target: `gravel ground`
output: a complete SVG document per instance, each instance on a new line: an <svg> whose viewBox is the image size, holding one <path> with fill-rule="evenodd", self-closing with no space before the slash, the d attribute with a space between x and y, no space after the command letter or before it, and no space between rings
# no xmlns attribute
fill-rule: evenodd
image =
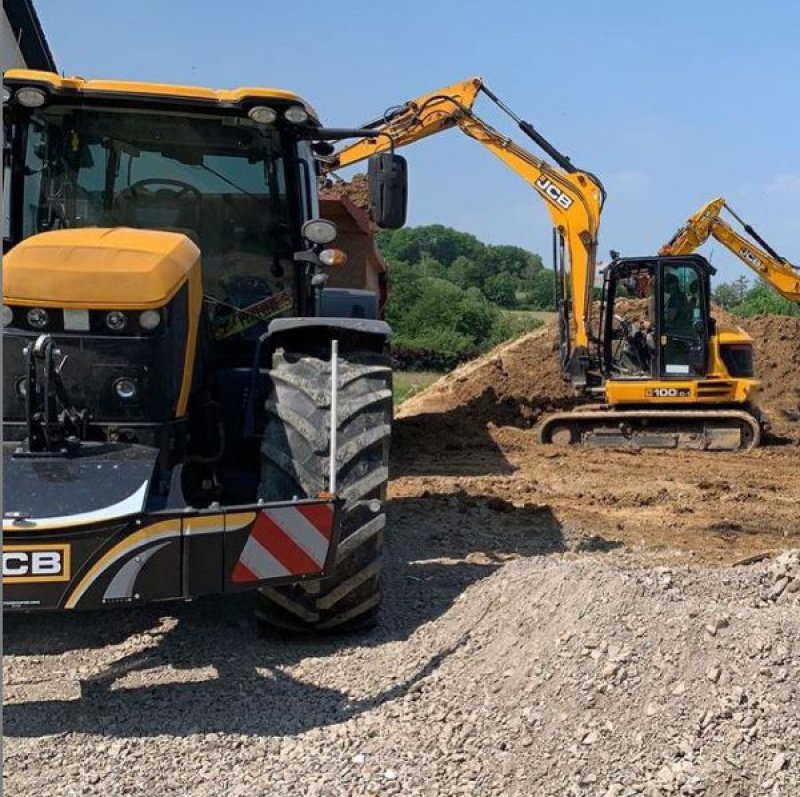
<svg viewBox="0 0 800 797"><path fill-rule="evenodd" d="M797 690L800 673L800 554L789 552L751 566L716 568L657 564L648 554L590 536L535 506L512 512L498 502L425 495L392 501L386 605L379 629L340 640L257 639L250 621L251 599L240 597L127 612L5 618L5 788L8 795L461 795L792 795L800 793L800 737Z"/></svg>

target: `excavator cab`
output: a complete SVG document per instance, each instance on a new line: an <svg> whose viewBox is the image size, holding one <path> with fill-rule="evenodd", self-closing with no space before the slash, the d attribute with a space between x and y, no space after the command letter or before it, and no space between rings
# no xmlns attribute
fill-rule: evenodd
<svg viewBox="0 0 800 797"><path fill-rule="evenodd" d="M757 446L761 435L760 414L750 403L759 386L752 369L752 339L740 329L721 329L711 315L710 284L715 269L699 255L616 258L605 268L599 329L590 358L590 390L604 401L584 404L571 411L547 417L540 430L542 442L642 448L691 448L713 450L732 450Z"/></svg>
<svg viewBox="0 0 800 797"><path fill-rule="evenodd" d="M602 364L606 378L614 380L680 380L688 378L705 378L708 373L710 342L715 326L710 314L710 278L716 271L704 258L693 256L681 258L625 258L614 261L606 270L604 295L607 299L603 312L605 320L602 347Z"/></svg>

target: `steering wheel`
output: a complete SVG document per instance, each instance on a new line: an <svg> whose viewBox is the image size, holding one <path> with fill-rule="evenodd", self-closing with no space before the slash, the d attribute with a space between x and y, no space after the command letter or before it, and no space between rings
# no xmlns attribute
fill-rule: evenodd
<svg viewBox="0 0 800 797"><path fill-rule="evenodd" d="M173 186L182 190L172 192L174 199L180 199L190 194L194 197L195 201L199 202L202 196L200 192L195 186L177 179L155 177L157 178L148 178L140 180L128 186L127 190L133 197L142 198L139 189L143 189L150 185L156 185Z"/></svg>

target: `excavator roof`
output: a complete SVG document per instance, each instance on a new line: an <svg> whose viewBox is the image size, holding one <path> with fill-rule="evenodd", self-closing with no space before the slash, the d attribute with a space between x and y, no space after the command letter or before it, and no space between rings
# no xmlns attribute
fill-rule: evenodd
<svg viewBox="0 0 800 797"><path fill-rule="evenodd" d="M623 272L633 268L639 268L659 262L664 262L668 265L675 265L680 261L690 261L711 276L717 273L717 269L703 256L694 253L682 255L656 255L616 257L603 268L606 273Z"/></svg>
<svg viewBox="0 0 800 797"><path fill-rule="evenodd" d="M60 96L78 95L87 98L120 100L126 98L143 102L151 101L160 103L173 101L182 105L189 104L208 107L211 103L222 108L254 104L261 101L275 102L281 105L297 104L303 106L315 123L320 121L313 107L294 92L280 89L261 87L243 87L226 90L220 90L187 85L111 80L87 80L81 77L63 77L54 73L32 70L12 69L5 72L3 81L18 87L33 86Z"/></svg>

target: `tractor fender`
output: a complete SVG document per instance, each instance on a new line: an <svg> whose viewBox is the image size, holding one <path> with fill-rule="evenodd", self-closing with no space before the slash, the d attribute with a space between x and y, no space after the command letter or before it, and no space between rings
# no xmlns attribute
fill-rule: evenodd
<svg viewBox="0 0 800 797"><path fill-rule="evenodd" d="M367 351L382 352L386 350L391 334L391 328L386 321L375 319L336 317L309 317L305 318L282 318L273 320L268 328L267 344L270 350L274 351L280 348L291 351L312 351L323 346L327 348L332 340L339 340L339 352L358 351Z"/></svg>

